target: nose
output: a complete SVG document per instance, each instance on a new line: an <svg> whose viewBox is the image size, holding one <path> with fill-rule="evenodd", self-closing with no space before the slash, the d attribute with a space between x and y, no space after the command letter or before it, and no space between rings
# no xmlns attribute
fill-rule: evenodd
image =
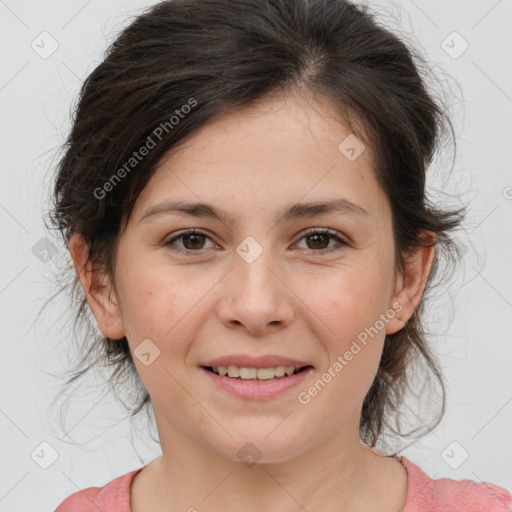
<svg viewBox="0 0 512 512"><path fill-rule="evenodd" d="M218 305L218 314L221 321L227 328L244 330L253 335L265 335L285 327L291 323L294 315L294 311L292 303L294 295L284 277L275 269L275 265L270 266L270 261L265 252L250 264L235 254L233 263L234 267L224 281L221 298Z"/></svg>

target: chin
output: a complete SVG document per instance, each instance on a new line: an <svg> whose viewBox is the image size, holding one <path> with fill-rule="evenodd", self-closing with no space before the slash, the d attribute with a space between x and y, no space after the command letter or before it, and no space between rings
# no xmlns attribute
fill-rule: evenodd
<svg viewBox="0 0 512 512"><path fill-rule="evenodd" d="M295 442L288 437L274 433L267 435L271 430L265 429L252 436L246 432L234 437L234 439L230 439L230 446L222 449L221 445L216 445L216 451L224 457L233 461L244 463L248 468L252 467L256 464L277 463L285 462L294 458L300 454L304 446L304 440L296 438Z"/></svg>

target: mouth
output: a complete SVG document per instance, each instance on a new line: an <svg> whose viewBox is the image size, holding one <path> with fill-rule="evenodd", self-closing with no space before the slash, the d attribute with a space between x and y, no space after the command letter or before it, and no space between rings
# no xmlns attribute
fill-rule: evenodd
<svg viewBox="0 0 512 512"><path fill-rule="evenodd" d="M287 366L265 367L256 368L252 367L222 366L209 366L201 365L200 370L214 389L245 401L261 401L274 400L283 395L283 399L290 399L292 391L302 384L314 370L313 365L297 366Z"/></svg>
<svg viewBox="0 0 512 512"><path fill-rule="evenodd" d="M281 366L263 368L228 366L201 366L206 370L216 375L234 380L253 381L273 381L288 378L292 376L314 367L309 365L299 367L291 366Z"/></svg>

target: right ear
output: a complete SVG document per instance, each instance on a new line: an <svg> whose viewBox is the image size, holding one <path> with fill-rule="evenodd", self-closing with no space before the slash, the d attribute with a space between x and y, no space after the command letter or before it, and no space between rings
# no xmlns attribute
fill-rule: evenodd
<svg viewBox="0 0 512 512"><path fill-rule="evenodd" d="M72 259L81 282L86 294L89 305L96 319L100 331L106 336L112 339L120 339L126 335L118 302L112 285L107 275L98 271L94 271L91 262L87 262L89 248L83 237L80 233L74 233L70 238L68 246Z"/></svg>

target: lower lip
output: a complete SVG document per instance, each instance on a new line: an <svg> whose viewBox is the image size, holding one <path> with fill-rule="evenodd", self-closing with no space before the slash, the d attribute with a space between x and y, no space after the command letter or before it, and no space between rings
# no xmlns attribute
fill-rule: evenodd
<svg viewBox="0 0 512 512"><path fill-rule="evenodd" d="M237 397L249 400L260 400L272 398L296 386L303 381L303 380L314 368L310 367L290 376L266 380L240 380L218 375L210 371L203 367L200 369L218 386L223 390Z"/></svg>

